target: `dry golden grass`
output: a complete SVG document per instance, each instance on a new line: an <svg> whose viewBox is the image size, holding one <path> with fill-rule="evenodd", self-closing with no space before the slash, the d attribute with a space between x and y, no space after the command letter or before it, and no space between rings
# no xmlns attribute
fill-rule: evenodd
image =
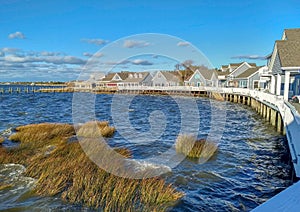
<svg viewBox="0 0 300 212"><path fill-rule="evenodd" d="M59 124L37 124L17 128L17 133L11 136L14 141L21 142L18 147L11 149L6 149L0 146L0 163L19 163L24 164L27 168L24 175L37 179L35 190L36 194L47 196L59 196L64 200L71 203L77 203L107 211L163 211L176 202L184 194L176 191L171 185L167 185L164 180L156 178L146 179L133 179L118 177L107 172L101 169L90 160L82 149L78 142L68 142L69 138L75 134L74 130L71 125ZM122 156L127 158L131 156L130 151L124 148L115 149ZM107 123L102 122L97 125L103 126L102 129L109 127ZM112 166L120 161L110 160L108 166ZM88 144L92 141L86 138L82 142ZM106 144L101 144L100 149ZM51 151L48 150L51 146Z"/></svg>
<svg viewBox="0 0 300 212"><path fill-rule="evenodd" d="M2 184L0 181L0 190L3 190L12 188L14 186L11 184Z"/></svg>
<svg viewBox="0 0 300 212"><path fill-rule="evenodd" d="M203 139L197 140L196 139L193 135L179 135L177 138L175 146L177 152L183 154L188 157L194 158L209 159L215 153L217 149L217 145L216 145L212 142L207 141Z"/></svg>
<svg viewBox="0 0 300 212"><path fill-rule="evenodd" d="M88 122L81 126L77 131L77 135L83 137L92 138L96 138L101 136L106 137L112 137L115 131L115 128L108 125L110 124L106 121L101 121L103 122L96 121L98 122Z"/></svg>
<svg viewBox="0 0 300 212"><path fill-rule="evenodd" d="M0 138L0 145L2 145L2 143L3 143L5 139L1 137Z"/></svg>

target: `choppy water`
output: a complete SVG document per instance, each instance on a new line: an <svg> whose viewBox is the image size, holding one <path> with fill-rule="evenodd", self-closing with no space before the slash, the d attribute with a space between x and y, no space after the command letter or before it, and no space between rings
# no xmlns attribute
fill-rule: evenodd
<svg viewBox="0 0 300 212"><path fill-rule="evenodd" d="M229 103L218 102L202 98L195 99L200 118L193 114L194 109L190 107L192 99L185 97L151 96L136 96L126 110L120 102L116 106L120 120L116 123L116 114L111 114L111 107L112 95L96 95L95 113L98 120L108 120L114 125L118 124L120 131L109 141L112 146L125 146L132 150L134 158L139 159L153 157L165 151L172 146L180 130L184 118L189 124L189 128L191 132L199 127L198 134L199 139L207 137L214 122L220 122L218 126L222 126L221 121L225 125L217 154L207 162L202 164L195 160L186 159L167 173L162 177L186 194L171 211L237 211L244 210L249 211L287 187L291 182L291 168L289 164L289 158L285 142L285 137L275 132L273 128L254 112L245 106ZM61 122L72 123L72 93L32 93L30 94L0 94L0 134L7 136L14 127L31 123L52 122ZM23 177L24 167L16 164L1 164L0 169L0 183L11 183L11 187L0 191L0 210L8 209L13 210L37 210L44 209L63 210L68 209L75 210L83 209L79 206L74 206L61 202L58 198L38 197L31 194L30 190L34 184L34 179ZM143 134L154 129L160 131L154 128L162 123L163 129L160 135L150 142ZM178 102L184 106L189 114L179 109ZM134 136L125 133L127 128L129 132L134 129ZM226 119L217 120L222 114L226 114ZM130 129L126 120L126 113L129 117ZM137 138L139 142L131 142L131 138ZM129 96L121 96L125 101ZM4 145L12 145L7 140Z"/></svg>

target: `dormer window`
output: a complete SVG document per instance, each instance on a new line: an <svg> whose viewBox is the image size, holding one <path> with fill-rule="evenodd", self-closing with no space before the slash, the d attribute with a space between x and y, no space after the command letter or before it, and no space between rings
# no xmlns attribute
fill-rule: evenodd
<svg viewBox="0 0 300 212"><path fill-rule="evenodd" d="M142 78L143 77L141 73L139 73L139 78Z"/></svg>
<svg viewBox="0 0 300 212"><path fill-rule="evenodd" d="M129 74L129 78L132 79L133 77L133 75L131 74Z"/></svg>
<svg viewBox="0 0 300 212"><path fill-rule="evenodd" d="M135 72L134 77L135 78L137 78L137 74Z"/></svg>

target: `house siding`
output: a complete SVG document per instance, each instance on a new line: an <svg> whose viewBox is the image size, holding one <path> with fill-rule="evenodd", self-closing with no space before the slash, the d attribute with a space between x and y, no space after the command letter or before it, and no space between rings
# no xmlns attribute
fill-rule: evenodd
<svg viewBox="0 0 300 212"><path fill-rule="evenodd" d="M235 77L241 74L246 71L246 70L250 68L245 62L243 65L242 65L231 73L230 75L234 77Z"/></svg>
<svg viewBox="0 0 300 212"><path fill-rule="evenodd" d="M270 68L272 68L271 72L272 70L272 74L277 74L282 72L281 68L280 59L278 53L277 53L274 60L273 66Z"/></svg>
<svg viewBox="0 0 300 212"><path fill-rule="evenodd" d="M205 86L206 84L206 79L198 72L196 73L195 73L191 79L189 81L189 85L194 86L198 86L198 82L200 85L201 86ZM199 75L199 79L196 79L196 75L198 74Z"/></svg>
<svg viewBox="0 0 300 212"><path fill-rule="evenodd" d="M249 78L248 88L253 89L254 89L254 81L259 81L260 79L260 77L259 72L256 72L255 74L250 77Z"/></svg>

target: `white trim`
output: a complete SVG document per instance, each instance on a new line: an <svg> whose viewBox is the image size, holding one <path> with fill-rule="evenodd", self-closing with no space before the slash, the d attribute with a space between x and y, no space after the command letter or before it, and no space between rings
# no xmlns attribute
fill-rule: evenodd
<svg viewBox="0 0 300 212"><path fill-rule="evenodd" d="M282 70L295 70L299 71L300 70L300 66L298 67L281 67Z"/></svg>
<svg viewBox="0 0 300 212"><path fill-rule="evenodd" d="M252 67L248 62L244 62L234 70L228 75L231 75L235 73L233 72L236 72L239 68L245 64L250 68L252 68Z"/></svg>

